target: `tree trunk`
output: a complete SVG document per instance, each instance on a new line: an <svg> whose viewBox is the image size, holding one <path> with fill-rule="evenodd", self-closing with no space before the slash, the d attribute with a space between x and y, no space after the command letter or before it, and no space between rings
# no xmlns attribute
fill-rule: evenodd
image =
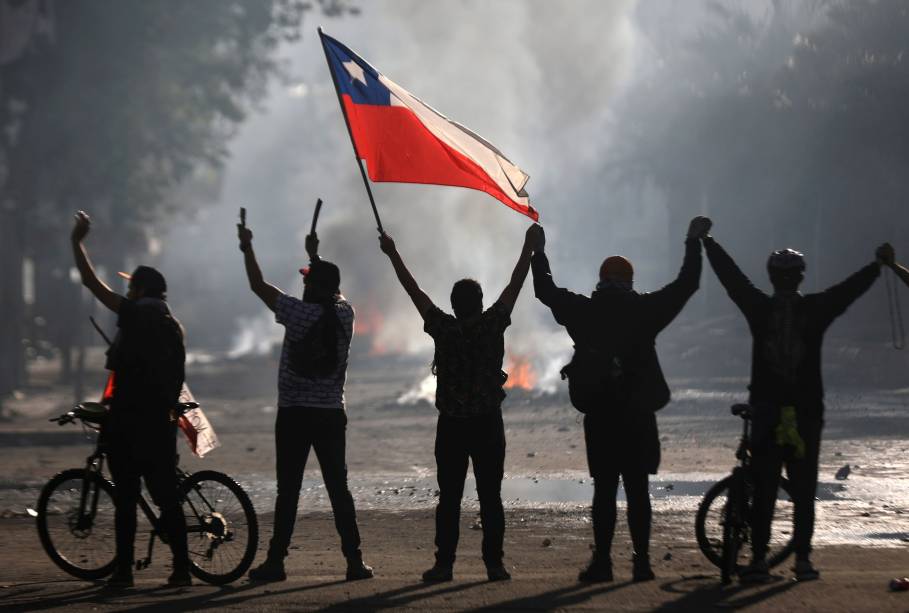
<svg viewBox="0 0 909 613"><path fill-rule="evenodd" d="M0 194L0 401L25 382L25 363L23 345L23 317L24 309L22 289L23 227L21 216L4 202Z"/></svg>

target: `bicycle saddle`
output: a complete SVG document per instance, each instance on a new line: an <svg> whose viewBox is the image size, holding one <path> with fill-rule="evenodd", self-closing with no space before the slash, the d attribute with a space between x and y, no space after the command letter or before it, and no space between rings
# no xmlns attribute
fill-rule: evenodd
<svg viewBox="0 0 909 613"><path fill-rule="evenodd" d="M736 404L731 407L731 414L742 417L744 419L751 419L753 411L751 406L748 404Z"/></svg>
<svg viewBox="0 0 909 613"><path fill-rule="evenodd" d="M85 421L92 423L102 423L108 412L108 406L97 402L81 402L74 407L73 412L74 416Z"/></svg>

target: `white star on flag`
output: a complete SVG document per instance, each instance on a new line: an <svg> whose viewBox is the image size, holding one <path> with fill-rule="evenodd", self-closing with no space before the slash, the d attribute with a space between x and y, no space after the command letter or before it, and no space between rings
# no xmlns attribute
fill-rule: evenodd
<svg viewBox="0 0 909 613"><path fill-rule="evenodd" d="M353 61L347 61L342 63L344 67L351 77L352 81L357 80L362 82L365 87L367 83L363 69L363 68Z"/></svg>

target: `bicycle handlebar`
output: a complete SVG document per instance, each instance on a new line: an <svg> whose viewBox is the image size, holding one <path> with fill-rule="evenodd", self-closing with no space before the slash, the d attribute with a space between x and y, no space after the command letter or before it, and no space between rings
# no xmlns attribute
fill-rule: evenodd
<svg viewBox="0 0 909 613"><path fill-rule="evenodd" d="M102 422L106 417L108 410L107 406L96 402L83 402L75 405L73 409L64 414L54 418L49 419L50 422L55 422L62 426L66 424L73 423L78 419L89 423L98 424ZM176 403L175 408L178 415L182 415L191 410L198 408L200 405L196 402Z"/></svg>

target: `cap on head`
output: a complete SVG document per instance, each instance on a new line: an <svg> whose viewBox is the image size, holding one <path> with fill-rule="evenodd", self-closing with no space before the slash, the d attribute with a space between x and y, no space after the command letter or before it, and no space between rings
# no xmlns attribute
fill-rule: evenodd
<svg viewBox="0 0 909 613"><path fill-rule="evenodd" d="M769 257L767 263L767 268L769 272L778 272L782 273L795 272L804 272L805 268L805 262L803 254L792 249L781 249L773 252Z"/></svg>
<svg viewBox="0 0 909 613"><path fill-rule="evenodd" d="M308 267L301 268L300 271L304 276L307 283L316 285L334 294L340 292L340 272L338 267L334 263L324 260L317 260Z"/></svg>
<svg viewBox="0 0 909 613"><path fill-rule="evenodd" d="M140 265L130 274L120 272L119 275L130 282L133 288L137 291L141 291L143 296L155 298L164 298L167 291L167 287L165 278L157 269L148 266Z"/></svg>
<svg viewBox="0 0 909 613"><path fill-rule="evenodd" d="M599 276L601 281L610 280L618 281L626 283L632 283L634 272L633 267L630 261L622 256L614 255L605 259L600 267Z"/></svg>

